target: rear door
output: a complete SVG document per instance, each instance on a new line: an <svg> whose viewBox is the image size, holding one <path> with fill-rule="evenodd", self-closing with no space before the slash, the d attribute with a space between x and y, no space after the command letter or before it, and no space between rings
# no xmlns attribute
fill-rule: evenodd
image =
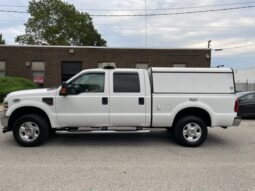
<svg viewBox="0 0 255 191"><path fill-rule="evenodd" d="M144 74L142 70L111 70L110 73L110 102L109 100L110 108L110 126L116 126L120 127L131 126L145 126L145 89Z"/></svg>

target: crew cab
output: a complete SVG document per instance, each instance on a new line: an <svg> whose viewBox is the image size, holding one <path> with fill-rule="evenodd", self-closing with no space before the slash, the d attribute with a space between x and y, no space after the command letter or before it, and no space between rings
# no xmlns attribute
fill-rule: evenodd
<svg viewBox="0 0 255 191"><path fill-rule="evenodd" d="M206 139L208 131L206 127L222 127L239 126L240 120L237 116L238 104L235 93L234 77L232 69L228 68L160 68L138 69L119 69L107 66L101 69L88 69L82 71L55 89L42 89L18 91L8 94L4 100L4 113L1 120L4 133L12 130L14 138L19 145L26 146L36 146L42 144L52 132L81 133L100 131L109 132L123 131L127 127L133 128L135 131L152 130L158 128L166 128L173 132L175 140L180 144L186 146L193 147L201 145Z"/></svg>

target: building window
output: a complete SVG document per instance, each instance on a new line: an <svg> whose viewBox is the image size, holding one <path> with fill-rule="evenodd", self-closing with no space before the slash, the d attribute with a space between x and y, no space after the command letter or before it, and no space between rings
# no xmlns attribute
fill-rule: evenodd
<svg viewBox="0 0 255 191"><path fill-rule="evenodd" d="M148 64L144 63L139 63L141 64L136 64L136 68L139 69L148 69Z"/></svg>
<svg viewBox="0 0 255 191"><path fill-rule="evenodd" d="M98 68L103 68L103 63L98 63Z"/></svg>
<svg viewBox="0 0 255 191"><path fill-rule="evenodd" d="M177 67L181 68L186 67L186 64L173 64L173 67Z"/></svg>
<svg viewBox="0 0 255 191"><path fill-rule="evenodd" d="M33 79L34 83L38 84L41 87L43 87L44 82L45 78L45 62L44 62L34 61L36 62L32 62L32 71Z"/></svg>
<svg viewBox="0 0 255 191"><path fill-rule="evenodd" d="M0 76L5 76L5 61L0 61Z"/></svg>
<svg viewBox="0 0 255 191"><path fill-rule="evenodd" d="M119 72L115 72L113 77L114 81L114 92L121 93L133 93L140 92L140 86L139 77L138 73L129 73Z"/></svg>

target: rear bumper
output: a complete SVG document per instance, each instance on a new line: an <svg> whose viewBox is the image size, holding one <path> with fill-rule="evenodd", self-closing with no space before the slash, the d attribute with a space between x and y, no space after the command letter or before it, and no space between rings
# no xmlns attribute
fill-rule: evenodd
<svg viewBox="0 0 255 191"><path fill-rule="evenodd" d="M231 126L239 126L241 122L241 118L237 117L236 117L233 122L233 125Z"/></svg>

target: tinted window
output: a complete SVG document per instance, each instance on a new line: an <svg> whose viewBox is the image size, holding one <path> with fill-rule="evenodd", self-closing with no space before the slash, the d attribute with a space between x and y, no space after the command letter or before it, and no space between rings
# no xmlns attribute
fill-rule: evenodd
<svg viewBox="0 0 255 191"><path fill-rule="evenodd" d="M114 73L114 92L140 92L140 86L139 77L138 73Z"/></svg>
<svg viewBox="0 0 255 191"><path fill-rule="evenodd" d="M249 94L245 96L242 98L245 100L255 100L255 94Z"/></svg>
<svg viewBox="0 0 255 191"><path fill-rule="evenodd" d="M87 74L83 75L76 79L71 82L68 86L71 95L72 93L73 95L85 92L104 92L104 85L105 77L104 73L89 73L91 74Z"/></svg>

